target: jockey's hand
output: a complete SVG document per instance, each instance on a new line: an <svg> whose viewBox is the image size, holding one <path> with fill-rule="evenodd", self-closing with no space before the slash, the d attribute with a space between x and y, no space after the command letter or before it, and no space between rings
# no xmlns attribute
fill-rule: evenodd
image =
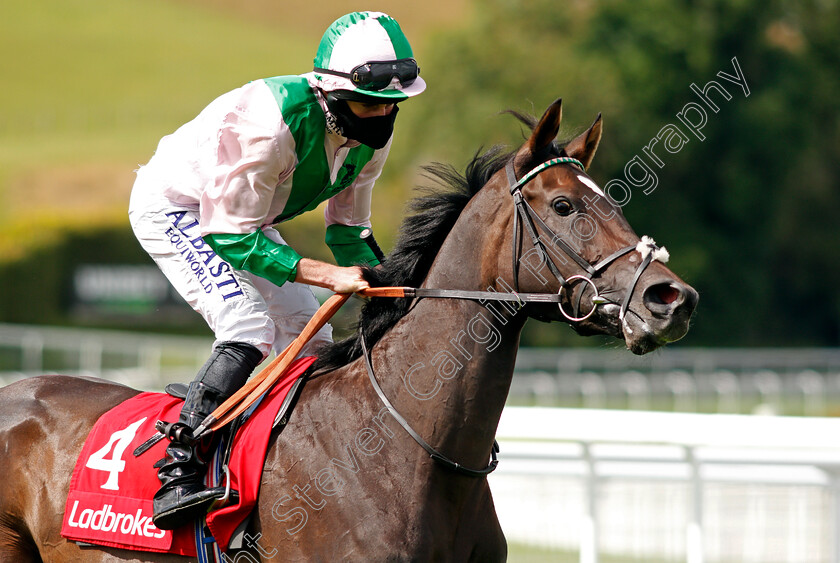
<svg viewBox="0 0 840 563"><path fill-rule="evenodd" d="M363 278L361 267L342 267L302 257L298 264L295 282L327 288L337 293L353 293L369 287L368 282Z"/></svg>

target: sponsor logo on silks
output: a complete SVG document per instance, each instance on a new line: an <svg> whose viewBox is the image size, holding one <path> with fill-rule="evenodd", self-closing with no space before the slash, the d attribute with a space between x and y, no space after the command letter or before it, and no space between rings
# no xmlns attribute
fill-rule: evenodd
<svg viewBox="0 0 840 563"><path fill-rule="evenodd" d="M233 268L215 253L203 239L198 229L199 221L194 219L188 223L184 221L187 211L177 211L165 214L170 218L172 225L165 232L174 248L184 257L196 278L208 295L217 289L225 301L233 297L242 296L243 292L233 273Z"/></svg>

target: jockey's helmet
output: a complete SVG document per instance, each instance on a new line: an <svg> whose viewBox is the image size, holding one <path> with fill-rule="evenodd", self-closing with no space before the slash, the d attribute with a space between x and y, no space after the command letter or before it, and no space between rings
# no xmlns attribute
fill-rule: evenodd
<svg viewBox="0 0 840 563"><path fill-rule="evenodd" d="M326 92L341 92L347 99L352 92L358 98L381 103L398 102L423 92L426 86L424 80L419 77L419 69L408 41L396 20L383 13L366 11L350 13L336 20L324 33L314 60L313 76L319 88Z"/></svg>

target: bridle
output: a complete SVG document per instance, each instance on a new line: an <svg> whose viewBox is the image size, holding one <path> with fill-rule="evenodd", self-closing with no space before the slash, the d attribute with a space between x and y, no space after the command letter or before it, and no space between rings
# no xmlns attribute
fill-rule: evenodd
<svg viewBox="0 0 840 563"><path fill-rule="evenodd" d="M520 253L520 239L523 228L528 234L534 247L540 252L548 267L561 286L556 298L559 310L569 321L578 322L588 319L595 311L598 305L615 302L601 296L593 279L598 276L618 259L634 250L638 250L643 259L626 291L619 313L619 318L623 325L628 307L638 281L651 262L658 259L667 262L667 252L656 245L650 237L643 237L639 243L621 248L594 265L591 264L581 256L564 240L553 232L526 201L522 193L522 188L541 172L549 167L562 164L570 164L577 167L585 174L585 166L578 160L571 157L556 157L537 166L524 175L520 180L516 180L513 159L508 162L505 169L514 203L513 232L513 247L512 254L514 291L518 291L518 277L519 267L522 257ZM581 280L589 284L593 289L592 306L586 315L579 316L581 300L585 291L581 291L575 304L573 313L569 314L562 306L562 292L569 290L574 280ZM551 238L551 243L559 248L586 273L564 277L555 264L551 254L537 231L535 224Z"/></svg>
<svg viewBox="0 0 840 563"><path fill-rule="evenodd" d="M601 304L616 303L602 296L593 280L621 257L635 250L640 252L642 259L626 291L620 307L619 319L626 328L625 317L636 286L642 274L654 260L667 261L667 251L657 246L650 237L643 237L638 244L624 247L594 265L583 258L565 241L553 232L526 201L522 193L522 188L548 167L564 164L570 164L585 172L585 166L578 160L571 157L557 157L541 163L517 181L512 158L506 165L506 173L514 205L513 230L513 293L425 288L403 288L402 298L442 298L474 300L484 304L490 301L504 301L524 303L556 303L564 317L573 323L587 320ZM430 456L434 461L455 472L472 477L483 477L495 470L497 463L498 442L494 442L491 452L491 460L485 468L477 470L465 467L443 455L427 443L409 424L394 407L381 388L375 376L370 355L361 326L359 332L362 353L371 383L380 399L391 414L408 433ZM520 238L523 229L527 232L533 245L542 255L548 267L560 285L558 293L519 293ZM589 312L580 317L580 304L585 290L581 290L575 303L573 314L569 314L562 306L563 293L570 290L575 280L581 280L590 285L594 291ZM537 227L551 237L551 244L557 246L586 273L565 277L553 261L548 248L538 233Z"/></svg>

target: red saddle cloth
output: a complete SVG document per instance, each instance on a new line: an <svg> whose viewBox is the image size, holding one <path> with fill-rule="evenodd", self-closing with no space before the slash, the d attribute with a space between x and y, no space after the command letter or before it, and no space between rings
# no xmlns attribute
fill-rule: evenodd
<svg viewBox="0 0 840 563"><path fill-rule="evenodd" d="M164 456L167 440L162 440L138 457L133 456L134 450L156 432L154 425L157 420L173 421L178 419L183 401L163 393L144 392L118 405L100 417L89 434L74 468L66 505L61 535L70 540L118 548L196 556L194 523L190 523L174 531L159 530L152 522L152 498L160 485L154 463ZM273 423L283 401L293 385L316 358L307 356L294 362L235 435L230 462L231 488L239 492L239 502L209 513L206 518L207 526L221 549L226 550L233 533L256 505L267 446Z"/></svg>

